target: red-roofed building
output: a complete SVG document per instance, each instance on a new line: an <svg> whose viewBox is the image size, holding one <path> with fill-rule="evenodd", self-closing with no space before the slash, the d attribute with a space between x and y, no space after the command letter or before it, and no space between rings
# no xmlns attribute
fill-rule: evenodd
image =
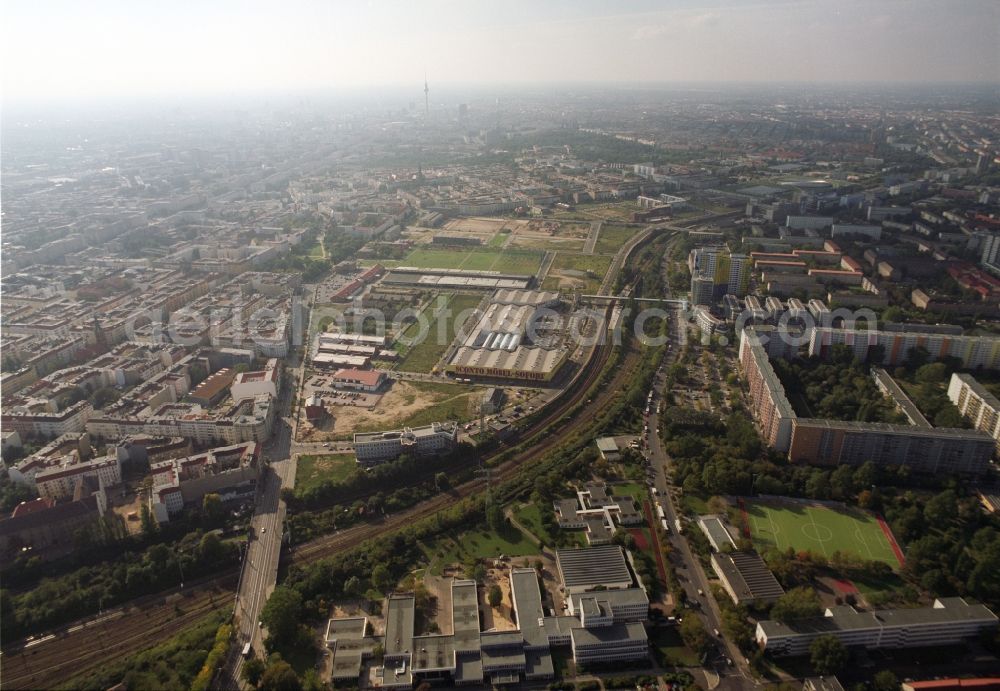
<svg viewBox="0 0 1000 691"><path fill-rule="evenodd" d="M381 388L386 378L383 372L375 370L345 369L340 369L333 374L331 382L334 387L350 389L369 392L374 392Z"/></svg>

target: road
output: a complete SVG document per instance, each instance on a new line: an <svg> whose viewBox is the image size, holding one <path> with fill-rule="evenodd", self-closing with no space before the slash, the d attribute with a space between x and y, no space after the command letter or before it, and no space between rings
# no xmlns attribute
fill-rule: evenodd
<svg viewBox="0 0 1000 691"><path fill-rule="evenodd" d="M243 561L234 609L234 631L236 644L232 646L222 676L222 687L239 688L240 673L243 665L242 649L248 641L258 658L267 659L263 643L263 631L259 624L261 612L276 583L286 512L285 502L281 498L281 489L294 486L297 459L291 452L294 433L294 420L290 413L292 400L297 392L300 373L299 369L289 368L286 373L279 405L280 416L275 420L276 434L265 447L263 454L264 465L261 471L247 546Z"/></svg>
<svg viewBox="0 0 1000 691"><path fill-rule="evenodd" d="M666 541L671 546L670 563L687 595L689 603L694 603L708 631L721 630L721 613L711 591L708 578L697 555L693 552L686 538L677 532L676 527L680 515L675 505L670 482L670 460L659 437L657 407L663 398L665 383L664 373L686 342L686 316L679 310L674 310L674 316L670 320L670 343L663 362L657 370L651 391L653 395L648 414L644 412L645 439L657 494L656 499L663 508L670 530ZM736 645L724 638L718 638L713 635L724 654L715 660L715 670L721 677L718 688L736 689L757 687L742 653ZM726 664L725 656L734 662L732 666Z"/></svg>

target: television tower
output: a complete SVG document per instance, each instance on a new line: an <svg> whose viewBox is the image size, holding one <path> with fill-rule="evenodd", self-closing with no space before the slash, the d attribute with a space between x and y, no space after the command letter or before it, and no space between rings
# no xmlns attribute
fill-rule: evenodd
<svg viewBox="0 0 1000 691"><path fill-rule="evenodd" d="M425 85L424 89L425 97L425 117L429 117L429 88L427 80L426 71L425 74Z"/></svg>

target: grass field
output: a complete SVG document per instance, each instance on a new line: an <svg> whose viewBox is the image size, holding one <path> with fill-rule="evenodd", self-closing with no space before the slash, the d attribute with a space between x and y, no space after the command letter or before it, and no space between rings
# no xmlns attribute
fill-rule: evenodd
<svg viewBox="0 0 1000 691"><path fill-rule="evenodd" d="M510 273L530 275L538 271L542 258L542 253L530 251L507 251L496 249L480 249L466 250L419 248L414 250L401 261L400 265L424 268L449 269L461 269L477 271L489 270Z"/></svg>
<svg viewBox="0 0 1000 691"><path fill-rule="evenodd" d="M327 480L338 482L344 480L356 471L357 464L352 454L327 454L317 455L309 454L300 456L297 462L296 479L296 490L306 490Z"/></svg>
<svg viewBox="0 0 1000 691"><path fill-rule="evenodd" d="M595 253L602 254L615 254L627 241L641 230L640 228L605 223L602 227L597 241L595 245Z"/></svg>
<svg viewBox="0 0 1000 691"><path fill-rule="evenodd" d="M433 572L439 574L445 565L465 562L468 558L484 559L502 556L517 557L538 554L538 547L516 528L511 528L510 535L502 536L496 532L485 530L467 531L454 537L443 537L423 546L428 556L434 563Z"/></svg>
<svg viewBox="0 0 1000 691"><path fill-rule="evenodd" d="M580 277L566 275L569 281L581 281L585 284L581 288L585 294L595 293L599 288L611 264L612 257L607 255L583 255L564 252L558 252L543 283L543 287L549 289L558 289L560 285L560 274L564 271L573 271L588 274Z"/></svg>
<svg viewBox="0 0 1000 691"><path fill-rule="evenodd" d="M430 373L447 349L464 323L464 319L460 324L458 319L462 312L475 308L481 300L481 295L452 294L448 302L447 308L441 318L448 317L448 323L442 326L437 317L430 322L428 331L423 341L408 348L398 343L395 347L404 355L397 369L411 372ZM402 335L412 338L419 333L419 323L415 321ZM429 320L437 308L438 301L436 296L424 313ZM446 334L446 338L439 338L439 329L445 329L440 332ZM471 315L466 315L466 319Z"/></svg>
<svg viewBox="0 0 1000 691"><path fill-rule="evenodd" d="M838 509L806 505L786 504L779 505L747 501L745 507L753 541L759 550L773 547L783 551L790 546L796 550L807 550L828 557L836 551L866 559L881 561L896 569L900 565L887 538L875 517L855 509Z"/></svg>
<svg viewBox="0 0 1000 691"><path fill-rule="evenodd" d="M519 523L548 545L563 544L557 538L561 538L570 547L587 547L585 530L558 530L559 536L550 534L543 526L539 506L531 501L517 507L514 511L514 516Z"/></svg>

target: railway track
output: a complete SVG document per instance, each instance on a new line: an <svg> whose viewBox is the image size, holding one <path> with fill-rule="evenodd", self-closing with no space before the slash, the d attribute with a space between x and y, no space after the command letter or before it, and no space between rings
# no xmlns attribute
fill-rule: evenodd
<svg viewBox="0 0 1000 691"><path fill-rule="evenodd" d="M177 634L214 610L230 608L237 581L236 575L226 574L197 587L189 588L184 598L159 597L160 605L130 606L107 619L93 620L64 627L27 646L14 647L3 652L2 687L14 689L51 688L96 668L110 656L119 658L148 649L164 639ZM544 410L522 432L522 442L536 442L516 455L493 467L493 481L506 481L515 477L524 466L538 460L569 437L589 427L595 414L606 409L622 389L641 357L640 351L633 346L625 354L612 379L586 403L584 408L557 428L569 412L581 404L603 373L615 347L608 338L592 354L565 394ZM297 546L290 556L290 563L302 565L349 550L366 541L399 530L449 507L458 500L486 490L486 480L477 478L460 485L451 492L422 502L408 510L385 517L382 521L352 527ZM615 274L632 250L650 236L645 232L615 260ZM502 448L483 460L488 462L505 452ZM613 308L608 305L604 318L609 321ZM136 602L155 602L156 595Z"/></svg>
<svg viewBox="0 0 1000 691"><path fill-rule="evenodd" d="M52 688L98 667L109 659L118 659L149 648L164 639L180 633L214 611L229 612L236 585L236 574L212 580L199 588L156 598L139 607L116 610L98 618L70 625L19 647L3 651L2 683L3 689L27 689Z"/></svg>

